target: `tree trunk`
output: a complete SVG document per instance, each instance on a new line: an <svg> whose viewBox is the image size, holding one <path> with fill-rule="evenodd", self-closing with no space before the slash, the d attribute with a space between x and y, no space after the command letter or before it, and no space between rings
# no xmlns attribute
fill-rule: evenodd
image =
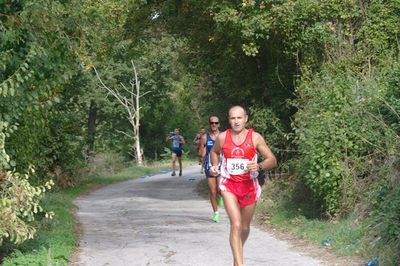
<svg viewBox="0 0 400 266"><path fill-rule="evenodd" d="M142 153L142 151L140 143L140 107L140 102L139 100L141 96L140 93L140 82L137 75L136 68L132 60L131 63L134 71L136 92L135 98L136 104L136 113L135 117L134 132L137 134L134 134L135 138L135 143L136 157L137 163L139 166L143 166Z"/></svg>

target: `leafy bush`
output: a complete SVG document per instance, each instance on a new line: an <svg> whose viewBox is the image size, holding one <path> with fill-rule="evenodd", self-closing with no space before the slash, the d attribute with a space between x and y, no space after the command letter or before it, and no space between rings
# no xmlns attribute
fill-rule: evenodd
<svg viewBox="0 0 400 266"><path fill-rule="evenodd" d="M21 243L26 240L33 238L36 231L34 227L30 225L35 219L35 215L39 212L43 212L42 207L38 204L43 193L53 185L52 181L47 182L44 186L32 187L28 181L28 174L22 175L15 172L8 171L6 172L0 172L0 203L1 207L0 212L0 245L5 238L17 244ZM46 218L52 218L52 213L45 213Z"/></svg>
<svg viewBox="0 0 400 266"><path fill-rule="evenodd" d="M388 69L385 80L388 88L385 97L380 100L379 110L380 116L374 116L379 118L382 133L380 146L386 150L387 154L386 156L375 157L371 164L372 172L366 194L365 201L366 211L368 214L365 224L369 233L365 238L366 246L366 252L371 253L375 253L380 259L383 265L398 265L400 261L400 158L399 160L400 134L399 122L400 114L400 81L399 77L400 71L400 64L386 67Z"/></svg>
<svg viewBox="0 0 400 266"><path fill-rule="evenodd" d="M400 109L399 98L399 66L386 61L386 65L370 77L358 77L342 67L340 62L327 67L318 75L305 75L297 91L299 98L296 103L299 109L295 119L296 144L298 145L299 155L295 161L297 171L322 208L322 212L334 216L345 215L353 212L358 218L358 222L365 220L364 227L361 234L364 239L363 253L378 256L383 265L395 265L399 264L400 230L399 218L400 209L399 149L400 145L399 128Z"/></svg>
<svg viewBox="0 0 400 266"><path fill-rule="evenodd" d="M362 79L341 70L340 64L329 66L317 76L309 80L303 79L302 84L297 91L299 98L298 102L299 110L295 118L296 143L299 149L299 157L297 169L320 203L323 211L331 215L345 214L354 207L363 189L361 185L370 174L372 164L379 162L388 157L394 150L397 144L393 129L386 125L379 110L387 88L383 77L376 76L370 79Z"/></svg>
<svg viewBox="0 0 400 266"><path fill-rule="evenodd" d="M298 145L301 159L298 165L298 170L323 207L323 210L331 214L336 212L340 204L341 195L340 186L342 181L345 177L341 162L348 154L347 150L353 146L346 123L349 118L349 97L345 79L335 78L331 78L331 76L324 76L309 82L304 82L298 91L303 102L302 107L296 115L296 131L297 137L296 142Z"/></svg>

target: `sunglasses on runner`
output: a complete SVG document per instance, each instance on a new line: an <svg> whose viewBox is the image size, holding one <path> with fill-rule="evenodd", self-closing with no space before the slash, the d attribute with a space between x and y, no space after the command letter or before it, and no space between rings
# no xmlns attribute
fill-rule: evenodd
<svg viewBox="0 0 400 266"><path fill-rule="evenodd" d="M220 123L218 122L210 122L211 125L218 125Z"/></svg>

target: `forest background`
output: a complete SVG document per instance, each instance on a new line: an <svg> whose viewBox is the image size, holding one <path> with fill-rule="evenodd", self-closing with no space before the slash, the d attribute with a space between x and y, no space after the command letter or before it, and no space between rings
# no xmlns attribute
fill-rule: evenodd
<svg viewBox="0 0 400 266"><path fill-rule="evenodd" d="M400 138L400 2L396 0L328 0L273 0L213 1L182 0L148 1L108 0L100 1L0 0L0 237L3 247L9 243L21 243L35 235L34 220L50 218L53 214L50 209L44 214L39 200L46 190L78 186L85 175L84 169L99 156L110 153L127 161L136 159L131 125L124 106L100 85L96 70L104 83L111 88L117 88L126 99L131 96L123 89L139 79L142 96L140 100L140 140L145 163L159 160L165 152L165 135L178 126L189 143L212 114L222 118L223 128L227 128L226 113L230 105L240 104L248 108L251 126L262 133L280 161L280 168L290 173L290 179L279 180L276 185L280 192L275 200L283 206L291 206L306 219L317 218L332 222L354 217L354 228L362 228L357 243L365 253L376 254L386 265L398 265L400 256L400 164L399 160ZM135 66L139 77L135 81L131 61ZM195 156L193 147L189 153Z"/></svg>

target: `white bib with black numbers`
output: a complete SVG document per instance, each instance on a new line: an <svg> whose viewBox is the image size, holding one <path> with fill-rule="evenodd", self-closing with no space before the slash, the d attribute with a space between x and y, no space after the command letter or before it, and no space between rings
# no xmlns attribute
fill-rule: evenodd
<svg viewBox="0 0 400 266"><path fill-rule="evenodd" d="M248 172L247 165L247 164L249 161L250 160L246 159L228 158L227 159L227 169L229 174L232 175L239 175L244 174Z"/></svg>

